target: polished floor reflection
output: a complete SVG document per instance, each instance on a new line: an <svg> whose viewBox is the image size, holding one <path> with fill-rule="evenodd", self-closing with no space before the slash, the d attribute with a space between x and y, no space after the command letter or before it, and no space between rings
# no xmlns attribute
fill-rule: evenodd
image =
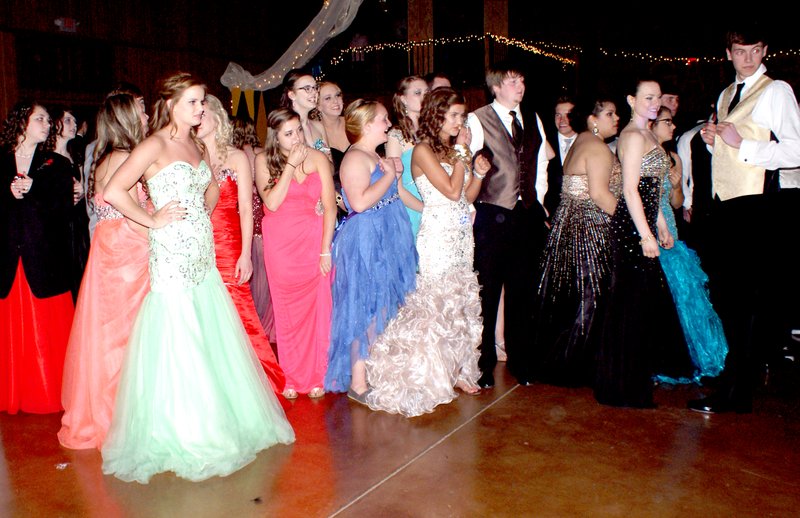
<svg viewBox="0 0 800 518"><path fill-rule="evenodd" d="M336 394L315 402L301 396L286 412L296 431L297 443L264 451L253 464L228 477L193 484L163 473L144 486L101 475L98 452L64 450L56 441L61 415L0 415L0 517L307 517L638 516L796 516L800 505L800 415L792 398L769 396L758 399L755 414L704 416L684 409L686 399L696 396L695 388L658 389L656 410L628 410L603 407L595 403L590 391L543 386L519 387L498 368L496 387L476 397L464 396L428 415L412 419L370 411Z"/></svg>

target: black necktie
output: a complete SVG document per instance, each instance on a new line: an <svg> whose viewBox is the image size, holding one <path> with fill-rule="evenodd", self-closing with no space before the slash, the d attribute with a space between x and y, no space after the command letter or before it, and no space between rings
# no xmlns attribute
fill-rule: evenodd
<svg viewBox="0 0 800 518"><path fill-rule="evenodd" d="M512 118L512 123L511 134L513 143L516 150L519 150L522 144L523 136L523 128L519 120L515 111L510 111L509 113Z"/></svg>
<svg viewBox="0 0 800 518"><path fill-rule="evenodd" d="M730 103L728 110L729 115L741 100L741 94L745 84L744 82L737 84L737 90L735 95Z"/></svg>

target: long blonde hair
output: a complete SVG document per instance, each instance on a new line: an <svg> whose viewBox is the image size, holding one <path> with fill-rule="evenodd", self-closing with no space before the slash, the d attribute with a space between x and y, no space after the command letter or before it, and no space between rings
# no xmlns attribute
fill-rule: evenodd
<svg viewBox="0 0 800 518"><path fill-rule="evenodd" d="M231 144L233 128L226 111L219 99L211 94L206 94L206 109L205 116L211 116L215 117L217 123L214 137L217 148L217 158L222 162L226 161L228 154L228 148Z"/></svg>

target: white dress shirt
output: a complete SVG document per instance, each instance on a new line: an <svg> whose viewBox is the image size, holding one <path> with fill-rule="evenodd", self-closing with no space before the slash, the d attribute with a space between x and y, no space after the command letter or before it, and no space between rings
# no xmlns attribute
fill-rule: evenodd
<svg viewBox="0 0 800 518"><path fill-rule="evenodd" d="M536 115L536 122L542 138L542 144L539 149L537 159L538 164L537 175L535 186L539 203L543 205L545 195L548 189L547 176L547 167L548 161L546 155L546 150L543 125L537 113ZM467 123L472 135L471 137L470 148L473 154L480 150L484 147L484 131L479 119L472 111L468 116ZM514 110L524 130L525 124L518 105L511 109L505 107L495 100L490 106L495 110L504 126L510 135L512 132L512 117L509 112Z"/></svg>
<svg viewBox="0 0 800 518"><path fill-rule="evenodd" d="M560 133L557 133L558 142L559 150L558 150L562 165L571 146L574 142L577 136L577 133L572 135L571 137L567 137Z"/></svg>
<svg viewBox="0 0 800 518"><path fill-rule="evenodd" d="M689 130L680 136L677 142L677 152L682 164L682 190L684 197L683 207L689 210L692 206L693 196L693 187L694 183L692 173L692 159L691 142L695 135L704 127L705 121Z"/></svg>
<svg viewBox="0 0 800 518"><path fill-rule="evenodd" d="M770 170L800 166L800 110L791 86L782 81L776 80L766 87L754 108L752 118L756 124L773 132L779 141L742 140L737 158L743 162ZM767 70L763 62L754 74L744 80L745 85L742 91L742 97ZM717 106L723 101L721 92Z"/></svg>

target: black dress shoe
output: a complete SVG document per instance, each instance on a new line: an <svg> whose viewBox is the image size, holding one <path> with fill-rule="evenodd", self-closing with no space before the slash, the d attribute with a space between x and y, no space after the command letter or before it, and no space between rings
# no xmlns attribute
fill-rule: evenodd
<svg viewBox="0 0 800 518"><path fill-rule="evenodd" d="M517 378L517 383L522 386L527 387L531 386L535 383L532 379L526 378Z"/></svg>
<svg viewBox="0 0 800 518"><path fill-rule="evenodd" d="M493 387L495 383L494 379L493 374L483 374L478 381L478 385L483 389L488 389Z"/></svg>
<svg viewBox="0 0 800 518"><path fill-rule="evenodd" d="M713 414L731 412L741 413L752 413L752 400L735 400L719 397L711 396L706 398L691 400L686 404L690 410L707 414Z"/></svg>

